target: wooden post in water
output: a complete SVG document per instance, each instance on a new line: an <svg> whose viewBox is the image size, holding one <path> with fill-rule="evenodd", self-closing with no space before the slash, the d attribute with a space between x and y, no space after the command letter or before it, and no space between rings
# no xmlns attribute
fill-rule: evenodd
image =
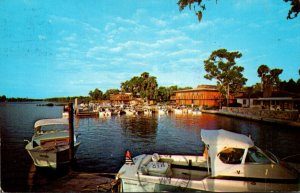
<svg viewBox="0 0 300 193"><path fill-rule="evenodd" d="M69 153L69 158L71 163L73 162L74 156L74 127L73 122L74 116L73 103L69 103L68 105L69 113L69 146L70 144Z"/></svg>

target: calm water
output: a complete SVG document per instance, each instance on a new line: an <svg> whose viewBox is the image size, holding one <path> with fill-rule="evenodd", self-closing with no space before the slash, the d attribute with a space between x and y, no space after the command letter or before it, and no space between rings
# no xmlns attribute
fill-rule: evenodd
<svg viewBox="0 0 300 193"><path fill-rule="evenodd" d="M257 145L263 149L269 150L279 157L282 158L300 153L299 143L300 135L300 130L299 128L263 123L228 117L209 114L204 114L197 116L188 115L180 116L171 114L166 116L162 116L154 115L150 116L138 115L137 117L117 116L110 119L88 118L75 119L75 128L76 132L80 133L79 139L82 143L77 152L76 157L76 171L99 172L117 172L124 162L124 151L129 148L134 156L144 153L188 154L195 155L202 153L203 149L203 145L200 139L200 132L201 128L212 129L219 129L221 128L251 136ZM9 103L0 105L1 150L1 188L5 191L14 192L16 191L21 192L38 190L42 185L58 179L62 174L49 175L48 171L42 170L36 170L31 159L25 150L25 144L24 139L31 139L33 132L33 125L36 120L44 118L59 118L62 114L62 106L49 107L45 106L38 106L34 103ZM300 163L299 156L290 161Z"/></svg>

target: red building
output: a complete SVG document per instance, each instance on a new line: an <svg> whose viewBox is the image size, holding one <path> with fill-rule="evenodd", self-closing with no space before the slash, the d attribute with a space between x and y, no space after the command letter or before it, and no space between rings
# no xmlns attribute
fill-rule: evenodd
<svg viewBox="0 0 300 193"><path fill-rule="evenodd" d="M202 107L204 106L209 107L219 107L220 103L223 99L220 93L215 85L199 85L198 87L194 89L182 90L176 91L175 100L176 98L176 105L192 105ZM234 98L230 97L231 101L231 103Z"/></svg>
<svg viewBox="0 0 300 193"><path fill-rule="evenodd" d="M130 104L130 101L134 99L133 98L132 93L120 93L118 94L110 94L110 100L112 105Z"/></svg>

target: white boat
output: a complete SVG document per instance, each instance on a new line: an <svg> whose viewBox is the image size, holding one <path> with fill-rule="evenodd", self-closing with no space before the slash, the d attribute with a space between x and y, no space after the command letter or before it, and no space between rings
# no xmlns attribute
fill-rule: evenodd
<svg viewBox="0 0 300 193"><path fill-rule="evenodd" d="M202 113L202 111L198 108L192 110L192 115L201 115Z"/></svg>
<svg viewBox="0 0 300 193"><path fill-rule="evenodd" d="M103 108L100 112L99 110L99 117L102 118L107 118L111 117L111 113L112 114L110 110L106 108L105 111Z"/></svg>
<svg viewBox="0 0 300 193"><path fill-rule="evenodd" d="M43 167L56 168L61 165L66 164L70 162L69 153L70 146L69 134L68 128L69 120L65 118L61 118L57 119L44 119L36 121L34 125L34 134L31 141L29 141L25 148L31 157L36 167ZM74 151L76 151L80 144L74 135Z"/></svg>
<svg viewBox="0 0 300 193"><path fill-rule="evenodd" d="M68 119L69 117L68 106L64 106L62 116L62 118L64 118Z"/></svg>
<svg viewBox="0 0 300 193"><path fill-rule="evenodd" d="M158 112L159 115L163 115L168 114L168 109L163 107L159 107Z"/></svg>
<svg viewBox="0 0 300 193"><path fill-rule="evenodd" d="M299 178L298 173L292 168L286 166L274 156L270 156L254 145L253 141L247 136L223 130L201 130L201 136L206 148L203 154L198 156L188 155L160 155L156 154L150 155L145 154L137 156L132 159L127 151L127 161L121 168L115 178L121 183L119 187L121 192L141 192L182 191L244 192L248 191L252 192L257 191L299 191Z"/></svg>
<svg viewBox="0 0 300 193"><path fill-rule="evenodd" d="M151 111L150 107L146 108L144 108L144 114L147 115L151 115L152 113L152 109Z"/></svg>
<svg viewBox="0 0 300 193"><path fill-rule="evenodd" d="M174 111L175 114L183 114L183 110L179 108L175 108Z"/></svg>
<svg viewBox="0 0 300 193"><path fill-rule="evenodd" d="M125 108L124 110L125 114L129 116L133 116L138 114L137 111L132 108Z"/></svg>

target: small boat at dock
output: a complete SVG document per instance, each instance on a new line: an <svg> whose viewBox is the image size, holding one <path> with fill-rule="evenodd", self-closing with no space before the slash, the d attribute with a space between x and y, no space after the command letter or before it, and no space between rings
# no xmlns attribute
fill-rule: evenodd
<svg viewBox="0 0 300 193"><path fill-rule="evenodd" d="M145 107L143 110L145 115L151 115L152 113L152 111L150 107Z"/></svg>
<svg viewBox="0 0 300 193"><path fill-rule="evenodd" d="M202 111L198 108L194 108L192 111L192 115L201 115L202 113Z"/></svg>
<svg viewBox="0 0 300 193"><path fill-rule="evenodd" d="M111 117L112 113L108 108L104 109L99 110L99 118L107 118Z"/></svg>
<svg viewBox="0 0 300 193"><path fill-rule="evenodd" d="M134 116L138 114L136 110L133 108L126 108L123 110L125 113L125 115L130 116Z"/></svg>
<svg viewBox="0 0 300 193"><path fill-rule="evenodd" d="M205 149L202 155L160 155L156 153L152 155L143 154L132 158L130 152L126 150L126 159L125 163L120 169L116 177L120 182L120 192L142 192L183 191L241 192L284 191L299 191L299 173L294 169L285 164L272 154L265 152L258 148L250 138L244 135L222 130L209 130L201 129L201 138L205 145Z"/></svg>
<svg viewBox="0 0 300 193"><path fill-rule="evenodd" d="M164 115L168 114L168 109L163 107L159 107L158 110L158 114L160 115Z"/></svg>
<svg viewBox="0 0 300 193"><path fill-rule="evenodd" d="M71 159L69 156L70 142L68 127L69 123L69 120L65 118L60 118L56 119L42 119L35 122L34 127L34 134L32 138L25 147L25 148L31 157L33 161L35 166L40 167L56 168L62 165L69 163ZM77 138L74 134L74 151L76 151L80 144L77 140Z"/></svg>

